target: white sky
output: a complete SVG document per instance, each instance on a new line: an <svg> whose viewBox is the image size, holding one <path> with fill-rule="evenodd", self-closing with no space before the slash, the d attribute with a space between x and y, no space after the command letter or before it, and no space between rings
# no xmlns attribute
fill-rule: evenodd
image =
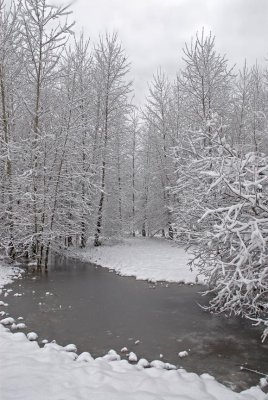
<svg viewBox="0 0 268 400"><path fill-rule="evenodd" d="M185 41L189 42L196 31L205 27L206 32L211 30L216 37L216 47L219 52L226 55L232 64L242 65L246 57L250 65L258 59L259 64L264 64L268 54L268 0L76 0L71 7L74 12L73 16L76 22L76 32L80 32L83 28L85 33L90 36L93 41L97 40L99 34L116 31L132 64L132 70L131 74L134 80L137 102L142 101L147 89L147 82L151 80L153 74L160 65L172 80L181 63L182 51Z"/></svg>

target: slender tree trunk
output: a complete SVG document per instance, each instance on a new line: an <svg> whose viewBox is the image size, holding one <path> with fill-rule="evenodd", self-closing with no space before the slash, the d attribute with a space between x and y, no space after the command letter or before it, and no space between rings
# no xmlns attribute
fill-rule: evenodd
<svg viewBox="0 0 268 400"><path fill-rule="evenodd" d="M40 42L37 76L36 89L35 112L33 123L33 131L34 135L33 146L33 202L34 224L34 234L35 236L33 246L33 252L37 259L37 267L41 269L40 248L39 226L38 215L38 161L38 143L40 131L40 110L41 82L42 60L42 45Z"/></svg>
<svg viewBox="0 0 268 400"><path fill-rule="evenodd" d="M103 154L101 183L101 193L97 214L97 219L96 230L94 240L94 246L99 246L101 245L100 238L102 226L103 212L104 199L105 193L105 186L106 164L106 155L108 139L108 117L109 95L108 90L107 88L105 103L105 115L104 136L104 143ZM109 74L108 76L108 83L109 81Z"/></svg>
<svg viewBox="0 0 268 400"><path fill-rule="evenodd" d="M72 110L69 110L69 111L66 130L67 130L64 141L63 146L63 150L62 152L58 170L54 194L54 198L51 216L49 228L51 236L54 224L54 222L55 217L58 201L58 195L60 182L61 178L61 174L65 157L66 149L66 147L70 132L70 124L71 120ZM51 244L51 240L49 240L46 246L45 255L45 262L44 260L45 269L47 269L49 256L50 248Z"/></svg>
<svg viewBox="0 0 268 400"><path fill-rule="evenodd" d="M81 221L81 236L80 247L83 248L86 246L86 223L85 219L86 217L84 209L85 208L86 194L85 187L86 171L85 160L86 162L85 145L85 138L86 134L84 131L83 135L82 146L83 144L82 154L83 174L83 176L81 188L82 210Z"/></svg>
<svg viewBox="0 0 268 400"><path fill-rule="evenodd" d="M13 233L14 226L13 207L13 201L12 168L12 164L9 145L8 119L6 107L6 96L4 80L4 70L2 65L0 63L0 86L1 90L2 116L2 121L4 136L4 142L7 149L6 164L6 177L8 198L7 215L8 219L9 235L9 240L8 247L7 251L9 256L13 258L15 257L15 253Z"/></svg>
<svg viewBox="0 0 268 400"><path fill-rule="evenodd" d="M142 236L145 237L146 235L146 226L148 222L147 217L148 198L148 194L149 190L148 185L148 179L147 172L149 172L150 162L149 147L149 143L147 143L146 165L146 168L144 180L144 203L143 205L144 209L142 227Z"/></svg>
<svg viewBox="0 0 268 400"><path fill-rule="evenodd" d="M119 218L120 230L120 234L122 234L122 223L123 225L122 216L122 187L121 176L120 157L120 144L118 147L117 162L118 180L118 206Z"/></svg>
<svg viewBox="0 0 268 400"><path fill-rule="evenodd" d="M133 134L133 144L132 163L132 236L135 237L135 158L136 140L136 132L135 127L134 125Z"/></svg>
<svg viewBox="0 0 268 400"><path fill-rule="evenodd" d="M94 242L94 246L99 246L101 245L100 238L102 223L103 207L104 199L105 179L105 169L106 165L104 160L102 163L102 174L101 189L101 193L98 210L97 218L97 222L95 235Z"/></svg>

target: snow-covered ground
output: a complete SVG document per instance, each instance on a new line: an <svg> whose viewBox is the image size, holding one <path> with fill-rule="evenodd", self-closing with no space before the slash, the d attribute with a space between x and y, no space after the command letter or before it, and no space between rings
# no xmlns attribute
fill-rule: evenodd
<svg viewBox="0 0 268 400"><path fill-rule="evenodd" d="M153 368L143 368L149 364L143 359L134 364L130 364L125 360L121 360L119 355L113 350L103 357L93 359L89 353L75 354L76 346L72 344L63 347L54 343L47 343L42 349L35 340L37 336L32 332L28 337L22 332L12 333L8 327L12 324L17 322L10 317L8 325L0 324L0 400L7 400L107 400L229 400L267 400L268 396L258 387L253 387L238 394L225 387L210 376L206 374L199 376L181 369L175 371L171 366L159 361L152 361ZM6 268L0 264L0 286L3 286L13 278L20 275L19 270ZM9 310L2 301L0 309ZM132 353L131 359L135 360Z"/></svg>
<svg viewBox="0 0 268 400"><path fill-rule="evenodd" d="M123 276L133 276L141 280L149 280L153 282L161 281L191 283L203 283L204 279L202 276L198 276L197 271L191 271L188 264L190 257L183 247L179 247L170 241L157 238L131 238L125 240L121 243L113 245L105 245L98 247L88 247L85 249L75 251L73 255L84 261L89 261L116 271L119 274Z"/></svg>
<svg viewBox="0 0 268 400"><path fill-rule="evenodd" d="M4 263L3 262L0 257L0 296L2 292L2 288L6 285L12 282L14 278L20 276L21 274L21 269L15 266L8 265Z"/></svg>

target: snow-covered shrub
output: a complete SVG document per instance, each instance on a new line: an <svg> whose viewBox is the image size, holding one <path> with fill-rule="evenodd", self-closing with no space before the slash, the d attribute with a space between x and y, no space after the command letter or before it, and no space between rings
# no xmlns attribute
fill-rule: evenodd
<svg viewBox="0 0 268 400"><path fill-rule="evenodd" d="M210 137L211 145L210 158L211 162L206 170L195 170L201 181L206 177L206 185L203 180L203 189L207 186L205 193L206 203L206 209L199 221L199 229L201 233L192 263L198 266L201 272L205 274L210 288L208 292L213 293L214 297L210 302L210 308L218 312L225 312L243 316L268 326L267 314L268 308L268 251L267 247L268 237L268 157L264 154L253 152L241 156L227 144L221 128L216 130L214 135ZM263 336L263 340L268 334L268 328L265 328Z"/></svg>

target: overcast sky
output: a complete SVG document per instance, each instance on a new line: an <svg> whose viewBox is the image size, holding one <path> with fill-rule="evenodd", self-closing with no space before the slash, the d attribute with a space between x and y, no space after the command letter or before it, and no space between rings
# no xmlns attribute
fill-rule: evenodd
<svg viewBox="0 0 268 400"><path fill-rule="evenodd" d="M91 37L93 41L97 39L99 34L116 31L132 64L132 76L134 80L137 102L142 100L147 88L147 82L151 80L153 74L160 65L172 79L181 64L182 48L185 42L189 42L198 29L200 32L203 26L207 32L211 31L216 37L216 47L219 52L225 54L232 64L242 65L246 57L249 63L253 63L258 59L259 64L264 64L268 54L268 0L76 0L72 5L77 33L83 28L85 33Z"/></svg>

